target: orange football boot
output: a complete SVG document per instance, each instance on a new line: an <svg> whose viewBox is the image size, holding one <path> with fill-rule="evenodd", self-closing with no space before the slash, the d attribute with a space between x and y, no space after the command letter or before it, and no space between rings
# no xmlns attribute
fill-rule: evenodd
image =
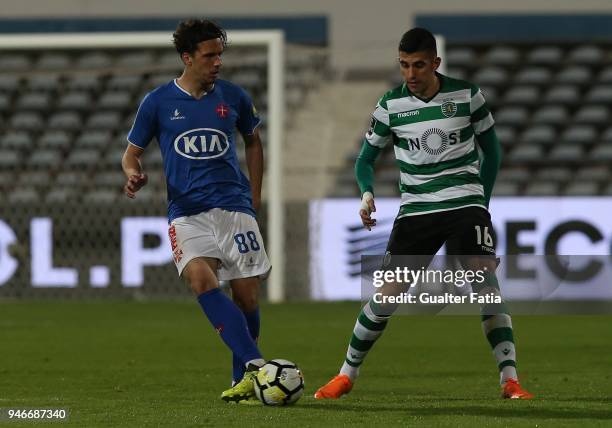
<svg viewBox="0 0 612 428"><path fill-rule="evenodd" d="M521 387L517 380L513 379L508 379L503 386L502 393L502 398L507 399L530 399L534 398L534 395L521 388Z"/></svg>
<svg viewBox="0 0 612 428"><path fill-rule="evenodd" d="M317 390L313 397L316 399L337 399L341 397L341 396L350 392L353 386L352 382L348 376L343 374L340 374L336 376L326 384Z"/></svg>

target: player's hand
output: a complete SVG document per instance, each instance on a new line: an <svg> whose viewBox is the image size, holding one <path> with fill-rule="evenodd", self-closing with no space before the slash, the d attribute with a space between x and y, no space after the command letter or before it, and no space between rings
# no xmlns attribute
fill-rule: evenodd
<svg viewBox="0 0 612 428"><path fill-rule="evenodd" d="M373 194L370 192L365 192L362 197L361 205L359 213L363 224L365 228L369 230L376 225L376 219L371 218L371 214L376 211Z"/></svg>
<svg viewBox="0 0 612 428"><path fill-rule="evenodd" d="M142 173L130 175L124 187L124 191L126 195L130 198L135 198L136 192L140 190L143 186L147 184L148 178L146 174Z"/></svg>

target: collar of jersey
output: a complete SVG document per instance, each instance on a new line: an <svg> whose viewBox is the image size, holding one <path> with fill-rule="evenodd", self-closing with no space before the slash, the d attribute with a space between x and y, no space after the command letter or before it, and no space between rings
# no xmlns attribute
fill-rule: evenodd
<svg viewBox="0 0 612 428"><path fill-rule="evenodd" d="M438 91L433 95L430 98L426 99L420 97L412 93L405 82L403 84L402 90L408 94L409 95L413 96L421 101L425 103L428 103L436 97L442 90L445 84L445 80L444 75L441 74L437 72L435 72L436 76L439 78L440 84Z"/></svg>
<svg viewBox="0 0 612 428"><path fill-rule="evenodd" d="M183 93L191 98L198 100L201 99L208 94L209 94L214 90L215 86L214 82L213 85L213 86L210 91L204 92L204 93L201 98L197 99L178 84L176 77L174 80L173 78L173 82L176 88Z"/></svg>

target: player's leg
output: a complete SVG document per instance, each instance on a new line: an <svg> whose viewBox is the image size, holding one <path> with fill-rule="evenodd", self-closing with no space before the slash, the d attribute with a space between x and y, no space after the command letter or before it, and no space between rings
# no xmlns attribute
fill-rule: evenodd
<svg viewBox="0 0 612 428"><path fill-rule="evenodd" d="M241 307L247 310L252 317L247 334L259 333L253 328L258 327L259 319L258 313L254 314L257 308L259 281L267 276L271 268L256 220L250 215L240 212L233 212L220 209L214 209L210 211L215 226L215 233L217 244L221 254L221 264L218 271L218 279L230 281L234 294L234 298ZM248 367L241 381L223 393L222 398L235 395L254 394L252 378L255 372L253 367ZM259 366L263 365L264 361L260 360L257 364Z"/></svg>
<svg viewBox="0 0 612 428"><path fill-rule="evenodd" d="M234 302L241 310L244 314L249 332L254 341L257 342L259 336L260 324L260 317L258 299L261 281L259 277L250 277L235 279L230 281L230 285L232 290L232 297ZM242 363L237 355L233 354L233 385L243 378L245 371L245 367Z"/></svg>
<svg viewBox="0 0 612 428"><path fill-rule="evenodd" d="M447 253L460 256L461 262L465 269L483 272L484 281L480 284L472 284L473 291L484 296L502 296L496 274L497 263L495 259L495 240L490 215L485 209L474 207L459 210L461 215L457 222L456 231L447 242ZM481 316L482 328L486 338L490 345L500 373L500 383L504 389L503 392L504 398L532 398L532 395L520 388L516 367L516 354L511 316L506 306L503 302L481 305Z"/></svg>
<svg viewBox="0 0 612 428"><path fill-rule="evenodd" d="M254 341L248 332L246 320L242 312L219 288L215 273L218 266L218 260L206 257L199 257L189 260L182 272L182 276L194 292L203 311L224 342L240 360L245 366L249 364L257 364L263 362L261 355Z"/></svg>
<svg viewBox="0 0 612 428"><path fill-rule="evenodd" d="M378 304L371 298L361 310L356 320L343 364L338 375L325 385L318 389L315 394L316 399L338 398L349 392L358 376L360 367L377 340L382 336L388 322L398 305L390 304ZM439 229L432 226L435 221L435 215L425 215L413 217L407 217L396 220L393 227L387 249L387 254L395 257L383 268L392 270L398 261L397 257L408 256L408 268L417 269L428 266L433 256L443 244L444 240ZM383 294L398 294L406 290L396 284L385 284Z"/></svg>

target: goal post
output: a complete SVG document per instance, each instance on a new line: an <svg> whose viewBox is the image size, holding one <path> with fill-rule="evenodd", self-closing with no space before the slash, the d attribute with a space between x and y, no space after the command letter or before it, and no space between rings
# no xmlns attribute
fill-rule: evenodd
<svg viewBox="0 0 612 428"><path fill-rule="evenodd" d="M284 280L285 262L283 172L283 153L282 144L284 120L284 96L285 42L284 33L280 30L257 30L247 31L238 30L227 32L229 42L235 46L264 46L267 50L268 126L267 149L267 183L268 225L267 245L273 267L268 283L268 299L272 302L282 302L285 298ZM0 35L0 50L79 49L118 49L141 48L171 48L171 39L170 32L95 32L91 33L49 33Z"/></svg>

